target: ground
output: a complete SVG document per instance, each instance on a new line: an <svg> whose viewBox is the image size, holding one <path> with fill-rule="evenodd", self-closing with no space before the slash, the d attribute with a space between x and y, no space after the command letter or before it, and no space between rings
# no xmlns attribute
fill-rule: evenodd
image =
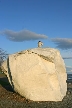
<svg viewBox="0 0 72 108"><path fill-rule="evenodd" d="M64 98L61 102L36 102L28 100L23 97L22 97L18 94L14 92L9 84L9 83L6 76L4 74L0 74L0 108L72 108L72 93L71 92L67 92L66 96Z"/></svg>

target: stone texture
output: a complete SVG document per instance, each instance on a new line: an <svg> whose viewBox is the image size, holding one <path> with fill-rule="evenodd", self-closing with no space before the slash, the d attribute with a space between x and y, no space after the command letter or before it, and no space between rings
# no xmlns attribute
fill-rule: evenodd
<svg viewBox="0 0 72 108"><path fill-rule="evenodd" d="M35 101L62 101L63 97L66 95L67 89L67 83L66 85L67 76L64 62L61 56L59 51L57 49L49 48L34 48L36 49L31 49L23 51L10 55L9 56L8 60L3 63L2 66L3 67L11 85L15 91L19 93L21 95L27 98L28 99Z"/></svg>

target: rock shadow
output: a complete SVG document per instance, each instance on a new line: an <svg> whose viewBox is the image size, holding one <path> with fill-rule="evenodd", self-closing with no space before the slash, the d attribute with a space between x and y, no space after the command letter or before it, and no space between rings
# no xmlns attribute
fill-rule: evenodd
<svg viewBox="0 0 72 108"><path fill-rule="evenodd" d="M0 85L8 91L13 92L14 92L14 91L11 86L9 82L7 77L1 77L0 80Z"/></svg>
<svg viewBox="0 0 72 108"><path fill-rule="evenodd" d="M10 68L9 63L9 58L8 56L7 62L7 66L8 70L7 73L9 77L10 81L10 84L7 77L5 76L0 78L0 84L7 90L15 92L14 91L14 86L12 81L12 77Z"/></svg>
<svg viewBox="0 0 72 108"><path fill-rule="evenodd" d="M7 63L8 73L10 80L13 91L14 91L14 86L12 81L12 77L9 64L9 58L8 56Z"/></svg>

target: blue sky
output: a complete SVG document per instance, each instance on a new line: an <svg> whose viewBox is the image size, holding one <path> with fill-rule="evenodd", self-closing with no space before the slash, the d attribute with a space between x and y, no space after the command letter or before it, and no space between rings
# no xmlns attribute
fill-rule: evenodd
<svg viewBox="0 0 72 108"><path fill-rule="evenodd" d="M44 47L47 47L56 48L60 50L62 57L67 57L67 58L68 59L64 59L66 64L66 66L71 66L72 68L72 59L68 58L69 57L72 57L72 0L0 0L0 48L1 48L5 50L10 54L23 50L31 48L33 48L37 47L37 43L40 39L44 44L43 48Z"/></svg>

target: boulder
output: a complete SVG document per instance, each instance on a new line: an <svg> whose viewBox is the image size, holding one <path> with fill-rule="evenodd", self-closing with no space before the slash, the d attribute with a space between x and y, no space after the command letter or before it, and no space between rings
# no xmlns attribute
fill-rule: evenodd
<svg viewBox="0 0 72 108"><path fill-rule="evenodd" d="M4 69L10 83L13 89L17 92L22 96L23 96L28 99L35 101L62 101L62 100L66 94L67 90L67 82L66 84L67 77L65 65L64 61L61 56L59 51L57 49L49 48L36 48L32 49L26 50L10 55L9 55L8 59L2 65L2 66Z"/></svg>

